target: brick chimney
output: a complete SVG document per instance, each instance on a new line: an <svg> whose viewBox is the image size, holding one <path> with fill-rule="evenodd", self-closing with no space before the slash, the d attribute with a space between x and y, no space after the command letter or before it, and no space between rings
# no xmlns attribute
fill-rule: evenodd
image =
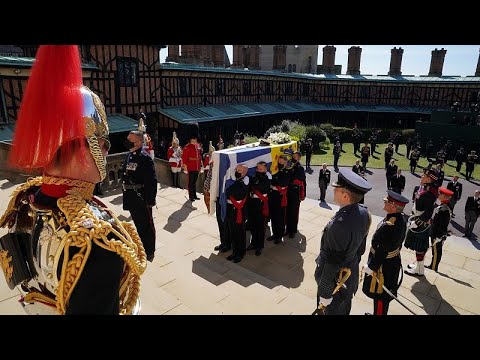
<svg viewBox="0 0 480 360"><path fill-rule="evenodd" d="M286 45L273 45L273 70L276 70L284 72L285 71L286 63Z"/></svg>
<svg viewBox="0 0 480 360"><path fill-rule="evenodd" d="M194 45L182 45L181 48L181 57L184 58L193 58L194 56L195 51L194 50Z"/></svg>
<svg viewBox="0 0 480 360"><path fill-rule="evenodd" d="M479 76L480 78L480 50L479 53L479 58L477 64L476 73L475 71L475 76Z"/></svg>
<svg viewBox="0 0 480 360"><path fill-rule="evenodd" d="M225 50L224 45L213 45L213 62L215 67L224 67L225 65L225 57L224 59Z"/></svg>
<svg viewBox="0 0 480 360"><path fill-rule="evenodd" d="M259 60L260 50L260 46L258 45L250 45L250 54L249 69L256 70L260 69Z"/></svg>
<svg viewBox="0 0 480 360"><path fill-rule="evenodd" d="M198 49L199 54L198 52L197 56L199 60L199 64L205 66L213 66L213 58L214 46L212 45L200 45Z"/></svg>
<svg viewBox="0 0 480 360"><path fill-rule="evenodd" d="M442 77L442 74L445 56L447 51L443 48L440 50L436 49L432 51L432 55L431 59L430 70L428 76Z"/></svg>
<svg viewBox="0 0 480 360"><path fill-rule="evenodd" d="M322 63L323 69L323 73L328 74L334 73L333 72L333 71L335 63L335 58L336 48L333 46L326 45L323 49L323 58Z"/></svg>
<svg viewBox="0 0 480 360"><path fill-rule="evenodd" d="M233 57L232 68L241 68L242 66L242 62L241 57L243 45L233 45Z"/></svg>
<svg viewBox="0 0 480 360"><path fill-rule="evenodd" d="M168 55L166 59L167 62L177 62L179 57L179 45L168 45Z"/></svg>
<svg viewBox="0 0 480 360"><path fill-rule="evenodd" d="M348 63L346 75L359 75L360 73L360 62L362 49L358 46L352 46L348 51Z"/></svg>
<svg viewBox="0 0 480 360"><path fill-rule="evenodd" d="M390 69L388 73L389 76L399 76L402 74L401 70L401 66L403 54L404 50L400 47L397 49L395 46L392 50L391 48L391 54Z"/></svg>

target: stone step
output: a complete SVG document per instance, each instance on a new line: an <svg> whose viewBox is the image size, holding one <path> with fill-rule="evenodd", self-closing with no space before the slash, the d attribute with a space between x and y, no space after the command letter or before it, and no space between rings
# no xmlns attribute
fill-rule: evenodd
<svg viewBox="0 0 480 360"><path fill-rule="evenodd" d="M205 249L204 253L196 251L190 254L180 261L177 256L175 262L171 261L164 255L156 259L143 278L148 278L142 286L142 292L155 292L158 287L172 298L162 302L162 307L150 306L149 301L157 301L156 297L148 296L141 301L145 304L143 309L176 313L180 310L179 303L193 313L202 314L288 314L292 313L307 314L315 304L314 300L281 285L243 266L250 260L256 260L260 257L247 256L238 264L225 260L223 254L219 255L213 254ZM189 272L185 271L188 263L190 264ZM165 311L166 306L171 308ZM176 311L173 307L179 307ZM291 307L286 305L291 303Z"/></svg>

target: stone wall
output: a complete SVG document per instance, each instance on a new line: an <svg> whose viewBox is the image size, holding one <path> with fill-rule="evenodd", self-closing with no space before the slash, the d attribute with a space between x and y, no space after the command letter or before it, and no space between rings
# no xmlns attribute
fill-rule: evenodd
<svg viewBox="0 0 480 360"><path fill-rule="evenodd" d="M121 153L113 154L107 156L107 176L102 184L102 189L114 189L120 186L121 182L121 168L124 160L128 152ZM11 169L6 166L10 148L10 144L2 142L0 142L0 179L7 179L13 182L25 181L30 176L42 175L40 171L35 172L31 174L27 174ZM171 172L169 164L166 160L155 158L154 162L158 183L165 185L171 186L172 184ZM205 174L201 173L199 176L197 182L197 192L203 193L203 186L205 179ZM187 176L182 171L180 174L180 186L186 190L187 185Z"/></svg>

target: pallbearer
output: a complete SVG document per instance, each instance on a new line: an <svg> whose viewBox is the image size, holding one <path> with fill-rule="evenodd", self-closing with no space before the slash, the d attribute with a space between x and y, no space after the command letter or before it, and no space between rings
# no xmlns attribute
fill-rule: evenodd
<svg viewBox="0 0 480 360"><path fill-rule="evenodd" d="M248 188L249 180L247 176L248 168L246 165L240 164L236 166L235 176L236 180L231 186L226 189L227 205L226 228L226 233L227 241L231 243L233 252L227 258L227 260L233 260L234 263L240 262L245 254L246 248L246 235L245 224L247 216L247 208L246 204L248 196L249 186Z"/></svg>
<svg viewBox="0 0 480 360"><path fill-rule="evenodd" d="M300 203L305 199L306 185L306 180L305 171L300 162L302 154L298 151L293 153L292 159L293 165L291 169L291 179L287 193L288 201L287 199L286 222L286 232L290 238L294 238L294 237L298 230L299 211Z"/></svg>
<svg viewBox="0 0 480 360"><path fill-rule="evenodd" d="M287 168L287 156L283 155L278 158L278 172L272 176L271 189L269 200L269 205L271 222L272 234L267 240L272 242L272 239L276 245L282 242L282 238L285 232L285 220L287 204L287 192L291 177L291 170Z"/></svg>
<svg viewBox="0 0 480 360"><path fill-rule="evenodd" d="M266 220L269 214L268 197L270 190L270 183L271 175L267 171L267 164L262 161L257 164L255 175L250 178L250 198L248 202L248 220L251 227L251 242L247 249L247 250L251 250L255 249L255 255L261 255L264 244Z"/></svg>

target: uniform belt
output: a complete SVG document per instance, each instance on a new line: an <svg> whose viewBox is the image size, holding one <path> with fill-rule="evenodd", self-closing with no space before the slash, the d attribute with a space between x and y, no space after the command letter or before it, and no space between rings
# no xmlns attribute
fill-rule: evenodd
<svg viewBox="0 0 480 360"><path fill-rule="evenodd" d="M131 185L127 184L122 184L123 191L124 190L131 190L142 189L144 187L143 184L135 184Z"/></svg>
<svg viewBox="0 0 480 360"><path fill-rule="evenodd" d="M200 159L197 157L189 157L188 160L195 160L195 161Z"/></svg>
<svg viewBox="0 0 480 360"><path fill-rule="evenodd" d="M270 188L275 191L279 191L275 186L271 185ZM283 190L287 188L287 186L283 187L279 187Z"/></svg>
<svg viewBox="0 0 480 360"><path fill-rule="evenodd" d="M259 197L255 194L251 194L251 198L255 198L259 199ZM268 195L269 194L262 194L264 197Z"/></svg>
<svg viewBox="0 0 480 360"><path fill-rule="evenodd" d="M401 248L398 248L388 253L386 258L388 259L392 258L397 257L400 253ZM370 253L375 254L375 251L372 246L370 249Z"/></svg>

